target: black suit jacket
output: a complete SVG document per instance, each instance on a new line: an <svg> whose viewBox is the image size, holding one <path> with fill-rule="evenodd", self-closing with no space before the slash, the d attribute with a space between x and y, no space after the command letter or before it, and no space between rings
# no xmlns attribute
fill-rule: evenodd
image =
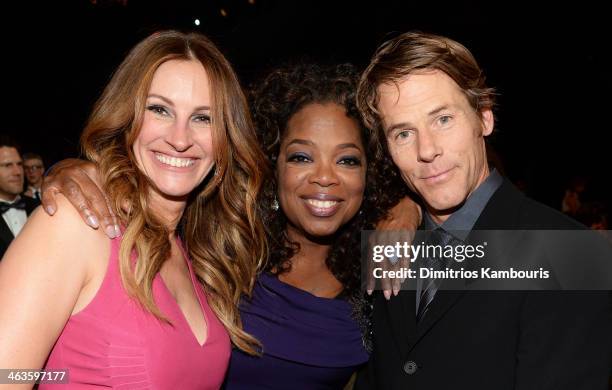
<svg viewBox="0 0 612 390"><path fill-rule="evenodd" d="M0 217L0 260L1 260L5 252L12 241L14 237L10 229L6 223L4 218ZM36 199L30 198L22 195L22 197L25 201L26 208L25 210L28 217L34 209L40 204Z"/></svg>
<svg viewBox="0 0 612 390"><path fill-rule="evenodd" d="M451 291L439 290L425 318L417 325L415 317L416 296L414 291L404 291L387 302L379 292L374 299L373 327L374 349L367 366L358 376L355 389L413 390L528 390L607 390L611 363L612 304L610 292L557 291ZM474 226L474 230L541 229L580 229L580 225L561 214L524 196L506 179L492 197Z"/></svg>

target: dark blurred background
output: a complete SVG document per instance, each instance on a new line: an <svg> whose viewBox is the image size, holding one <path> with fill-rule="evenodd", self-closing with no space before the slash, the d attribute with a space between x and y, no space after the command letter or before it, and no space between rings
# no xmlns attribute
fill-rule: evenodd
<svg viewBox="0 0 612 390"><path fill-rule="evenodd" d="M181 1L107 0L73 0L36 3L26 1L2 11L2 122L0 131L19 138L24 150L40 153L48 166L60 159L79 155L78 137L92 106L114 69L134 44L156 30L169 28L200 31L215 41L233 64L247 88L269 69L286 60L302 58L325 62L351 62L363 69L377 46L394 33L416 29L446 35L463 43L472 51L486 72L488 81L499 93L496 133L491 142L508 176L532 196L558 209L570 182L576 178L587 182L582 198L610 204L608 157L612 149L608 140L611 80L610 23L603 2L570 0L564 5L558 2L413 1L219 0Z"/></svg>

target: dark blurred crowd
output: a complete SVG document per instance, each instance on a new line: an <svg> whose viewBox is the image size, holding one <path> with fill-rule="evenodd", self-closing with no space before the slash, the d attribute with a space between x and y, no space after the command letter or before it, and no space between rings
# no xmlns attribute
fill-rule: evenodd
<svg viewBox="0 0 612 390"><path fill-rule="evenodd" d="M564 189L556 195L556 197L548 199L544 199L540 197L531 190L527 181L519 177L514 178L506 172L503 160L490 144L487 150L489 165L496 168L503 175L509 177L519 189L531 197L560 211L581 223L587 227L594 230L608 230L609 226L611 199L608 199L601 189L601 183L595 183L586 176L576 175L567 177L565 183L559 183L559 187Z"/></svg>

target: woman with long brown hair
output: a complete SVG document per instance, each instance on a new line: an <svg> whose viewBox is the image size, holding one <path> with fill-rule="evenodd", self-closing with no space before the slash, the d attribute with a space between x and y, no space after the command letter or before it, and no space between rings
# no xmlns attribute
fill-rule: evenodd
<svg viewBox="0 0 612 390"><path fill-rule="evenodd" d="M53 220L41 210L35 212L0 263L0 368L70 368L70 386L89 385L198 389L219 387L228 364L231 342L246 353L254 353L257 341L243 331L237 304L242 294L250 293L255 274L265 258L265 236L256 205L264 159L258 147L244 96L231 66L213 44L203 36L170 31L157 33L137 44L121 64L95 106L81 140L84 154L99 167L100 180L121 229L110 243L103 232L87 228L64 198L58 197L60 206Z"/></svg>

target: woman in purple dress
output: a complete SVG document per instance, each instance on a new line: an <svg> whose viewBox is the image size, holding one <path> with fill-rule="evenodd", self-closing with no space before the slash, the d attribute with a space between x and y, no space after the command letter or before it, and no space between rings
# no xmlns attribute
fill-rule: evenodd
<svg viewBox="0 0 612 390"><path fill-rule="evenodd" d="M367 305L360 286L360 230L370 229L402 195L403 185L392 185L399 178L391 172L380 172L369 144L369 135L362 125L354 103L356 74L350 65L327 67L302 64L274 70L255 91L253 101L253 114L264 151L271 163L273 175L266 181L262 198L270 252L267 269L258 278L252 296L243 300L241 310L244 329L262 343L261 357L250 356L237 350L233 351L226 380L226 389L342 389L359 366L368 360Z"/></svg>

